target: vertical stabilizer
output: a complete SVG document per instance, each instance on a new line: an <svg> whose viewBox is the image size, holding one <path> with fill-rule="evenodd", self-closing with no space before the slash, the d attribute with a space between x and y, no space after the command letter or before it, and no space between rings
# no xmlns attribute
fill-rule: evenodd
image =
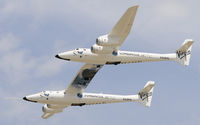
<svg viewBox="0 0 200 125"><path fill-rule="evenodd" d="M148 81L146 85L144 87L138 94L139 98L139 102L145 106L150 107L151 104L153 91L155 83L154 81Z"/></svg>
<svg viewBox="0 0 200 125"><path fill-rule="evenodd" d="M190 61L190 57L191 53L192 45L194 41L191 39L186 39L182 45L177 51L176 49L176 61L183 65L188 66Z"/></svg>

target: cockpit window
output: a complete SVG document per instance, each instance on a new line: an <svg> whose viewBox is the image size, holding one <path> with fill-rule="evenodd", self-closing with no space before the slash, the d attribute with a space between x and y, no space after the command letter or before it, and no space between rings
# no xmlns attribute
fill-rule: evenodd
<svg viewBox="0 0 200 125"><path fill-rule="evenodd" d="M46 93L43 95L48 96L49 96L49 93Z"/></svg>
<svg viewBox="0 0 200 125"><path fill-rule="evenodd" d="M83 51L79 50L78 53L79 54L83 54Z"/></svg>
<svg viewBox="0 0 200 125"><path fill-rule="evenodd" d="M49 96L49 92L45 91L41 92L42 93L39 95L44 96L48 97Z"/></svg>
<svg viewBox="0 0 200 125"><path fill-rule="evenodd" d="M82 48L78 48L73 51L73 52L75 55L78 54L83 54L84 50L85 51L87 50Z"/></svg>

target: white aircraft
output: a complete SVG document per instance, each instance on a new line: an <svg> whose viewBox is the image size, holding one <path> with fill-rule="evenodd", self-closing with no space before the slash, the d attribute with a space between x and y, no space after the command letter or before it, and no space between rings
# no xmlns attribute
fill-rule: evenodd
<svg viewBox="0 0 200 125"><path fill-rule="evenodd" d="M44 113L41 117L45 119L48 118L56 113L62 112L65 107L72 106L79 106L97 104L113 103L122 102L139 102L145 106L149 107L151 103L153 90L155 82L151 81L148 81L144 88L135 95L116 95L104 94L88 93L84 93L85 88L86 88L96 73L102 68L104 64L113 64L130 63L143 62L154 61L175 60L184 65L189 65L190 55L193 40L186 40L180 48L175 53L169 54L161 54L145 53L122 51L118 50L121 45L128 35L132 26L133 21L135 17L138 6L134 6L129 8L114 27L111 32L107 35L102 36L96 39L96 44L89 49L80 48L75 50L62 53L55 56L62 59L86 63L79 71L74 78L66 90L56 91L43 91L43 92L27 96L26 95L23 99L27 101L45 104L42 109Z"/></svg>
<svg viewBox="0 0 200 125"><path fill-rule="evenodd" d="M193 40L189 39L186 39L182 46L174 53L167 54L145 53L138 52L122 51L119 50L120 47L125 40L129 33L131 29L137 10L138 6L133 6L128 9L113 28L109 34L101 36L96 39L96 44L95 44L89 49L83 48L79 48L74 50L61 53L60 53L55 57L62 59L70 61L81 62L93 64L113 64L118 65L116 64L133 63L145 62L156 61L160 61L171 60L178 61L180 64L185 65L189 65L191 48L192 46Z"/></svg>
<svg viewBox="0 0 200 125"><path fill-rule="evenodd" d="M55 114L63 111L63 109L69 106L81 106L85 105L102 104L110 103L127 102L138 102L144 105L145 106L150 107L154 85L154 81L148 81L144 88L135 95L115 95L105 94L99 93L101 94L91 93L84 93L85 88L86 88L94 76L103 66L104 65L90 64L85 64L79 71L74 78L66 90L56 91L45 91L35 94L23 97L24 100L32 102L45 104L42 108L42 109L44 113L42 116L42 118L46 119Z"/></svg>

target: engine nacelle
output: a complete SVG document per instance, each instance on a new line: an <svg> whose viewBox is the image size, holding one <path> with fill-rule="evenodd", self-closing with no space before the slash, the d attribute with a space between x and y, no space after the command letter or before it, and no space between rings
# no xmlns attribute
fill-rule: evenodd
<svg viewBox="0 0 200 125"><path fill-rule="evenodd" d="M60 109L68 107L64 105L56 105L50 104L52 105L48 104L47 103L47 107L53 109Z"/></svg>
<svg viewBox="0 0 200 125"><path fill-rule="evenodd" d="M94 44L91 48L91 52L97 54L108 54L113 52L113 49L111 47L101 46L100 46L96 44Z"/></svg>
<svg viewBox="0 0 200 125"><path fill-rule="evenodd" d="M57 109L49 108L47 104L46 104L42 107L42 111L45 113L55 113L62 112L62 109Z"/></svg>
<svg viewBox="0 0 200 125"><path fill-rule="evenodd" d="M102 46L117 46L118 45L117 40L115 37L109 37L108 35L104 35L99 37L96 39L96 44Z"/></svg>

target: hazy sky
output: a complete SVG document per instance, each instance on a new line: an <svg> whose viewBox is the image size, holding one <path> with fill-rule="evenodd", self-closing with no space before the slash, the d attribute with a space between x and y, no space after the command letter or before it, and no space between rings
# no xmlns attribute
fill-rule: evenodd
<svg viewBox="0 0 200 125"><path fill-rule="evenodd" d="M124 124L133 125L133 124L140 125L200 125L200 100L199 96L200 80L200 59L199 55L200 51L200 30L200 13L200 0L105 0L0 0L0 101L0 124L5 124L10 125L17 124L21 125L34 124L42 125L47 124L52 125L56 124L79 125L98 125L107 124L120 125ZM114 66L106 65L99 71L86 90L86 92L101 92L111 94L135 94L150 80L154 80L156 83L153 96L152 105L149 109L137 103L123 103L76 107L70 107L66 109L61 113L55 115L46 121L41 118L43 105L23 101L23 100L14 99L45 90L61 90L66 88L79 69L84 64L60 60L54 57L57 53L70 50L79 47L85 47L89 48L95 43L95 39L99 36L108 33L128 7L139 4L139 7L132 30L130 34L120 49L125 50L147 52L170 53L178 49L185 39L191 38L195 40L192 50L190 66L185 67L175 62L155 62L149 63L127 64Z"/></svg>

